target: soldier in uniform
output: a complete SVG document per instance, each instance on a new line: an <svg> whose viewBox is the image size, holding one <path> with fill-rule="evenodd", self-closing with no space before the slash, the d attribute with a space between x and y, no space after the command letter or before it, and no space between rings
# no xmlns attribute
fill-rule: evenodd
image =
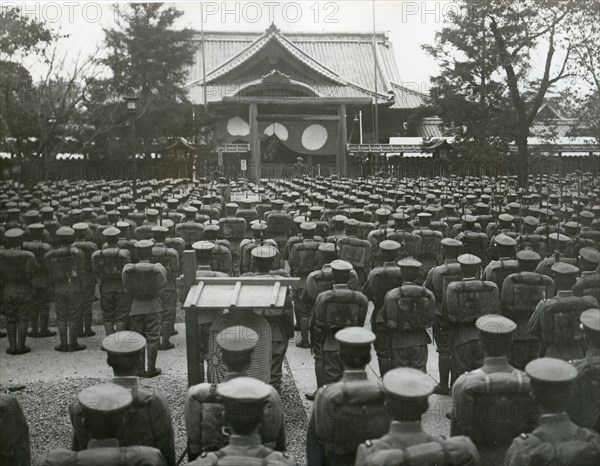
<svg viewBox="0 0 600 466"><path fill-rule="evenodd" d="M427 345L432 342L426 329L432 324L435 312L435 298L432 292L423 286L417 285L416 281L422 264L415 259L405 258L398 262L401 272L402 286L392 289L386 294L382 311L382 316L389 330L389 340L391 368L404 367L412 367L426 372L426 367L428 352Z"/></svg>
<svg viewBox="0 0 600 466"><path fill-rule="evenodd" d="M557 293L554 298L540 301L528 323L528 332L541 339L540 357L553 357L565 360L584 358L582 343L582 333L579 327L580 314L585 310L599 307L595 298L589 296L579 297L574 296L571 289L575 283L579 271L578 267L562 262L557 262L552 267L552 271Z"/></svg>
<svg viewBox="0 0 600 466"><path fill-rule="evenodd" d="M106 247L92 254L92 266L95 276L99 280L100 302L102 317L106 335L110 335L116 331L121 331L127 329L131 298L124 288L122 278L122 271L125 265L131 262L131 256L128 250L118 248L117 242L121 231L114 227L108 227L101 233L106 241Z"/></svg>
<svg viewBox="0 0 600 466"><path fill-rule="evenodd" d="M286 305L283 311L274 313L267 309L260 309L261 313L268 323L271 328L271 373L270 384L279 392L281 391L282 373L283 362L287 351L289 341L294 335L294 318L291 300L288 296L286 299ZM276 251L274 246L260 246L255 248L251 252L254 263L254 271L243 275L246 276L261 276L284 277L289 275L283 270L273 270L273 261L276 256Z"/></svg>
<svg viewBox="0 0 600 466"><path fill-rule="evenodd" d="M581 273L572 289L574 296L593 296L600 304L600 272L598 269L600 262L600 253L598 250L591 248L582 248L579 252L579 264L581 269Z"/></svg>
<svg viewBox="0 0 600 466"><path fill-rule="evenodd" d="M333 279L333 289L321 292L317 297L311 317L311 323L317 387L339 381L342 375L343 369L339 355L339 344L335 338L335 333L345 327L358 326L363 326L368 308L368 298L360 292L351 290L348 285L352 264L342 260L335 260L331 264Z"/></svg>
<svg viewBox="0 0 600 466"><path fill-rule="evenodd" d="M556 251L554 255L543 259L538 265L536 272L547 276L552 277L552 266L558 261L575 266L577 265L577 260L574 258L567 258L564 253L568 243L569 238L566 236L557 232L548 235L550 250L549 252Z"/></svg>
<svg viewBox="0 0 600 466"><path fill-rule="evenodd" d="M97 245L86 238L92 237L88 224L83 222L72 225L75 232L76 238L73 246L81 250L84 254L85 262L84 273L82 277L83 296L82 301L82 326L80 335L87 337L94 336L95 332L92 329L92 307L95 295L96 282L92 267L91 257L98 249Z"/></svg>
<svg viewBox="0 0 600 466"><path fill-rule="evenodd" d="M383 464L396 466L425 464L438 466L461 465L479 465L479 453L470 438L459 436L445 440L441 437L434 436L422 429L421 417L429 410L428 397L432 394L435 384L430 376L413 368L399 368L388 371L382 380L386 398L386 406L393 419L386 434L376 440L369 440L359 445L356 456L356 466L374 466Z"/></svg>
<svg viewBox="0 0 600 466"><path fill-rule="evenodd" d="M448 284L442 305L442 319L450 324L451 338L451 386L462 373L482 367L483 356L479 342L479 336L474 322L484 314L499 314L499 294L497 286L492 282L475 279L479 274L481 259L471 254L462 254L457 260L461 266L462 280Z"/></svg>
<svg viewBox="0 0 600 466"><path fill-rule="evenodd" d="M462 244L460 241L450 238L445 238L441 241L442 253L444 259L444 263L429 270L424 286L434 293L436 304L436 311L433 324L433 336L438 356L438 366L440 377L439 383L434 390L434 394L447 395L450 393L449 388L449 383L451 367L451 348L447 322L443 320L441 309L444 298L447 285L453 281L457 281L462 279L461 267L457 260Z"/></svg>
<svg viewBox="0 0 600 466"><path fill-rule="evenodd" d="M590 309L583 312L580 317L584 335L584 341L587 348L585 358L570 362L577 368L578 376L574 383L573 395L570 400L567 411L572 422L582 427L591 429L595 421L600 415L600 400L598 395L600 382L600 309Z"/></svg>
<svg viewBox="0 0 600 466"><path fill-rule="evenodd" d="M576 368L564 361L552 358L541 358L530 362L526 367L526 372L531 380L532 392L540 410L539 426L529 434L524 433L514 439L506 455L504 465L509 466L530 466L546 464L561 465L591 465L600 463L600 435L594 432L578 426L569 420L566 410L577 373Z"/></svg>
<svg viewBox="0 0 600 466"><path fill-rule="evenodd" d="M382 310L387 292L394 288L401 280L401 271L397 263L401 245L395 241L389 240L385 240L379 243L379 248L381 259L384 265L375 268L370 272L362 291L369 300L373 302L374 306L371 316L371 327L376 335L376 339L374 345L378 360L380 376L383 376L390 368L390 350L388 334L388 327L382 315Z"/></svg>
<svg viewBox="0 0 600 466"><path fill-rule="evenodd" d="M216 386L216 393L223 402L223 420L229 432L229 444L214 452L204 452L195 460L188 464L196 466L217 466L222 458L233 457L232 461L238 460L240 464L253 464L258 463L276 466L292 466L296 462L286 453L275 451L261 443L259 429L264 416L265 405L269 402L270 386L251 377L237 377Z"/></svg>
<svg viewBox="0 0 600 466"><path fill-rule="evenodd" d="M513 335L513 341L511 346L509 359L512 365L518 369L523 370L528 362L538 357L540 345L540 340L535 336L530 334L527 329L528 322L540 301L554 297L555 291L554 281L549 277L534 272L541 259L540 255L534 251L525 249L517 252L517 259L519 268L518 272L510 275L506 278L502 287L501 298L501 310L503 315L511 319L516 323L517 327Z"/></svg>
<svg viewBox="0 0 600 466"><path fill-rule="evenodd" d="M507 276L518 271L518 263L515 257L516 240L502 233L500 233L493 238L493 242L498 259L490 261L483 272L483 279L494 282L501 293L503 282Z"/></svg>
<svg viewBox="0 0 600 466"><path fill-rule="evenodd" d="M160 296L160 300L162 308L161 339L160 350L167 350L172 349L175 345L170 340L176 315L177 297L177 290L175 280L180 275L179 260L179 255L175 249L169 248L165 245L166 238L168 233L168 228L161 226L154 226L151 230L152 235L155 242L152 250L151 263L161 263L167 272L167 283Z"/></svg>
<svg viewBox="0 0 600 466"><path fill-rule="evenodd" d="M136 243L136 250L138 258L138 263L125 265L122 274L123 285L132 298L132 302L129 315L131 319L132 327L134 331L144 336L147 342L147 352L148 366L146 371L145 356L142 351L139 375L150 378L161 374L161 369L156 366L160 338L162 309L159 297L167 283L167 273L163 265L159 263L151 263L153 243L148 240L141 240Z"/></svg>
<svg viewBox="0 0 600 466"><path fill-rule="evenodd" d="M175 465L174 433L167 400L164 394L157 388L143 386L138 383L137 374L140 368L142 354L146 345L146 341L143 336L135 332L127 331L118 331L103 339L101 349L107 353L107 364L112 368L114 376L111 382L129 391L133 397L133 403L129 405L123 414L123 423L121 428L114 433L122 446L144 445L158 449L166 461L166 465ZM90 439L94 437L89 425L85 424L85 411L79 403L75 402L69 408L71 420L74 431L72 447L74 451L84 450Z"/></svg>
<svg viewBox="0 0 600 466"><path fill-rule="evenodd" d="M16 397L6 393L0 393L0 464L4 465L27 466L31 465L30 451L29 428L19 401Z"/></svg>
<svg viewBox="0 0 600 466"><path fill-rule="evenodd" d="M371 331L360 327L351 327L338 331L335 336L340 345L340 355L344 368L341 382L322 387L317 393L307 432L307 457L309 466L332 465L354 465L356 450L359 444L371 438L379 438L387 432L391 420L384 404L384 394L381 384L377 381L372 381L367 378L366 367L371 359L371 346L376 337Z"/></svg>
<svg viewBox="0 0 600 466"><path fill-rule="evenodd" d="M223 429L223 420L221 413L220 399L217 395L218 384L200 383L190 388L186 397L184 409L188 449L188 457L191 462L204 452L216 451L228 444L228 439ZM258 334L249 327L239 326L233 326L220 331L216 338L216 342L221 349L223 361L227 368L223 384L240 377L246 381L246 371L250 366L252 353L259 338ZM281 451L285 450L285 431L282 402L277 392L272 387L267 386L267 401L263 407L263 416L258 430L263 446Z"/></svg>
<svg viewBox="0 0 600 466"><path fill-rule="evenodd" d="M12 355L24 354L32 350L26 344L28 323L33 303L33 287L32 280L39 272L39 265L33 252L27 251L22 249L24 231L19 228L11 228L4 233L5 246L9 249L0 249L0 255L2 287L2 308L6 318L6 326L9 343L6 353Z"/></svg>
<svg viewBox="0 0 600 466"><path fill-rule="evenodd" d="M509 364L507 356L516 326L514 322L502 316L490 314L479 318L476 323L484 355L483 366L460 376L452 388L453 409L450 435L465 435L471 438L477 447L484 465L502 465L506 451L515 436L522 432L530 432L534 427L536 420L535 406L529 396L530 386L528 377L523 373Z"/></svg>
<svg viewBox="0 0 600 466"><path fill-rule="evenodd" d="M52 299L52 294L50 278L48 272L45 268L44 259L45 254L53 249L49 243L44 241L44 225L40 223L34 223L27 226L31 236L30 241L23 242L23 250L32 252L36 257L37 262L40 267L37 274L32 278L33 292L31 311L30 318L31 332L27 336L38 337L56 336L56 332L50 331L48 327L50 308L50 303Z"/></svg>
<svg viewBox="0 0 600 466"><path fill-rule="evenodd" d="M44 258L47 270L49 270L54 283L54 299L60 343L54 350L62 352L84 350L86 346L78 343L77 339L80 333L82 318L82 308L84 289L81 277L85 274L85 255L80 249L73 246L75 238L75 231L69 227L60 227L56 233L59 247L47 253Z"/></svg>
<svg viewBox="0 0 600 466"><path fill-rule="evenodd" d="M129 389L113 383L105 383L92 386L85 389L78 395L78 400L70 408L72 419L75 412L77 417L74 424L75 436L79 434L78 430L86 432L80 439L84 444L77 445L72 451L60 448L51 451L40 458L36 464L42 466L81 464L92 466L121 466L125 464L142 464L146 466L175 466L174 458L166 461L161 451L151 446L145 446L143 440L138 443L131 443L131 439L126 437L132 434L131 414L136 411L136 394Z"/></svg>

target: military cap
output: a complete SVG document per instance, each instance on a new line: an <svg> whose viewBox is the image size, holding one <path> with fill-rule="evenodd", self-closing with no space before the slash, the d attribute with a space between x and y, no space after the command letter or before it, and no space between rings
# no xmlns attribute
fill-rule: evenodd
<svg viewBox="0 0 600 466"><path fill-rule="evenodd" d="M600 334L600 309L589 309L581 313L580 318L581 323L584 331L591 332L595 334Z"/></svg>
<svg viewBox="0 0 600 466"><path fill-rule="evenodd" d="M121 234L120 230L117 228L111 226L102 230L102 235L105 237L116 237Z"/></svg>
<svg viewBox="0 0 600 466"><path fill-rule="evenodd" d="M46 227L41 223L34 223L29 225L26 227L30 230L42 230Z"/></svg>
<svg viewBox="0 0 600 466"><path fill-rule="evenodd" d="M245 352L254 349L258 342L259 336L252 328L240 325L236 325L224 329L219 332L216 337L216 342L222 350L232 352Z"/></svg>
<svg viewBox="0 0 600 466"><path fill-rule="evenodd" d="M155 217L159 215L159 211L158 210L154 208L151 208L146 211L146 215L150 217Z"/></svg>
<svg viewBox="0 0 600 466"><path fill-rule="evenodd" d="M396 251L400 249L401 247L400 243L397 242L392 240L385 240L379 243L379 248L384 251Z"/></svg>
<svg viewBox="0 0 600 466"><path fill-rule="evenodd" d="M422 265L422 263L415 259L411 258L403 258L397 262L397 265L401 268L420 268Z"/></svg>
<svg viewBox="0 0 600 466"><path fill-rule="evenodd" d="M471 254L466 253L468 254L463 254L458 257L457 260L459 264L464 265L472 265L472 266L481 264L481 260L478 256Z"/></svg>
<svg viewBox="0 0 600 466"><path fill-rule="evenodd" d="M428 212L421 212L417 214L417 216L419 219L422 218L431 218L432 216L432 214Z"/></svg>
<svg viewBox="0 0 600 466"><path fill-rule="evenodd" d="M40 214L38 210L29 210L23 214L23 217L28 219L35 218L39 217Z"/></svg>
<svg viewBox="0 0 600 466"><path fill-rule="evenodd" d="M364 327L348 327L343 329L336 332L335 337L337 341L341 344L349 346L369 346L375 341L376 337L374 333Z"/></svg>
<svg viewBox="0 0 600 466"><path fill-rule="evenodd" d="M499 246L509 247L513 247L517 244L516 240L504 234L500 234L495 237L495 243Z"/></svg>
<svg viewBox="0 0 600 466"><path fill-rule="evenodd" d="M218 231L220 230L220 226L218 223L206 222L204 225L204 230L207 231Z"/></svg>
<svg viewBox="0 0 600 466"><path fill-rule="evenodd" d="M569 264L565 262L557 262L551 266L551 270L553 274L558 275L577 275L579 272L579 268L573 265Z"/></svg>
<svg viewBox="0 0 600 466"><path fill-rule="evenodd" d="M436 384L430 376L416 369L410 368L397 368L389 371L384 375L383 382L383 387L386 393L392 397L406 400L427 399L432 394Z"/></svg>
<svg viewBox="0 0 600 466"><path fill-rule="evenodd" d="M508 335L513 333L516 328L516 324L511 320L501 315L489 314L478 318L476 322L476 327L480 332L493 335Z"/></svg>
<svg viewBox="0 0 600 466"><path fill-rule="evenodd" d="M198 210L196 207L190 206L185 206L183 209L184 213L189 214L194 214L198 212Z"/></svg>
<svg viewBox="0 0 600 466"><path fill-rule="evenodd" d="M226 402L230 402L244 404L263 404L269 396L270 390L269 385L255 378L243 376L244 377L237 377L226 382L221 383L217 385L217 394Z"/></svg>
<svg viewBox="0 0 600 466"><path fill-rule="evenodd" d="M556 242L556 241L566 243L569 241L569 237L565 235L556 232L548 235L549 239Z"/></svg>
<svg viewBox="0 0 600 466"><path fill-rule="evenodd" d="M64 226L59 228L58 228L55 234L60 237L65 237L74 236L75 232L72 228Z"/></svg>
<svg viewBox="0 0 600 466"><path fill-rule="evenodd" d="M467 223L476 223L477 219L475 216L469 215L463 215L462 217L461 215L461 220Z"/></svg>
<svg viewBox="0 0 600 466"><path fill-rule="evenodd" d="M139 198L134 201L135 206L136 205L143 205L147 204L147 203L146 199L142 198Z"/></svg>
<svg viewBox="0 0 600 466"><path fill-rule="evenodd" d="M19 238L23 236L24 232L22 229L18 228L11 228L4 233L5 238L10 238L14 239Z"/></svg>
<svg viewBox="0 0 600 466"><path fill-rule="evenodd" d="M72 225L73 230L78 231L84 231L88 229L89 227L90 226L86 223L84 222L80 222L78 223L74 223L76 224Z"/></svg>
<svg viewBox="0 0 600 466"><path fill-rule="evenodd" d="M538 226L540 222L539 221L536 217L530 216L525 216L523 219L523 223L529 226L534 227Z"/></svg>
<svg viewBox="0 0 600 466"><path fill-rule="evenodd" d="M579 213L580 217L585 218L591 219L595 218L595 214L587 210L583 210Z"/></svg>
<svg viewBox="0 0 600 466"><path fill-rule="evenodd" d="M131 331L118 331L104 338L102 342L101 349L107 352L125 355L136 353L142 350L146 345L146 339L141 334Z"/></svg>
<svg viewBox="0 0 600 466"><path fill-rule="evenodd" d="M273 259L276 254L276 249L272 246L265 245L261 246L258 246L251 250L251 254L254 258L263 259Z"/></svg>
<svg viewBox="0 0 600 466"><path fill-rule="evenodd" d="M582 226L578 223L574 221L569 221L564 224L565 229L566 228L569 229L573 229L575 230L581 227Z"/></svg>
<svg viewBox="0 0 600 466"><path fill-rule="evenodd" d="M596 264L600 263L600 252L597 250L593 248L585 247L587 248L582 248L578 251L582 259L587 262L594 264Z"/></svg>
<svg viewBox="0 0 600 466"><path fill-rule="evenodd" d="M541 257L536 251L525 249L518 251L516 255L517 260L521 262L532 263L538 263L541 261Z"/></svg>
<svg viewBox="0 0 600 466"><path fill-rule="evenodd" d="M346 226L353 227L358 227L360 223L359 221L353 218L351 218L344 221L344 225Z"/></svg>
<svg viewBox="0 0 600 466"><path fill-rule="evenodd" d="M380 208L375 211L375 215L384 217L389 216L392 214L392 211L386 208Z"/></svg>
<svg viewBox="0 0 600 466"><path fill-rule="evenodd" d="M499 222L500 221L510 223L511 223L514 221L514 217L512 215L505 213L498 215Z"/></svg>
<svg viewBox="0 0 600 466"><path fill-rule="evenodd" d="M163 226L155 225L157 226L153 226L151 229L152 232L157 232L168 233L168 231L169 231L167 227Z"/></svg>
<svg viewBox="0 0 600 466"><path fill-rule="evenodd" d="M121 411L131 405L133 398L131 392L125 388L113 383L104 383L91 386L81 391L78 396L78 402L84 410L102 414L113 414Z"/></svg>
<svg viewBox="0 0 600 466"><path fill-rule="evenodd" d="M138 240L140 241L136 241L135 246L136 249L144 249L151 248L154 246L154 242L150 240Z"/></svg>
<svg viewBox="0 0 600 466"><path fill-rule="evenodd" d="M334 243L328 243L322 242L324 243L320 243L318 249L319 251L330 252L335 251L336 247Z"/></svg>
<svg viewBox="0 0 600 466"><path fill-rule="evenodd" d="M332 270L343 271L349 271L353 269L353 267L351 263L343 260L338 260L331 261L331 264Z"/></svg>
<svg viewBox="0 0 600 466"><path fill-rule="evenodd" d="M262 231L267 230L268 227L267 224L262 221L258 220L260 221L253 222L251 225L251 230L256 231Z"/></svg>
<svg viewBox="0 0 600 466"><path fill-rule="evenodd" d="M444 238L441 240L441 244L443 247L450 248L459 248L463 246L463 244L461 241L451 238Z"/></svg>
<svg viewBox="0 0 600 466"><path fill-rule="evenodd" d="M192 248L196 251L207 252L211 251L215 248L215 244L209 241L198 241L192 244Z"/></svg>
<svg viewBox="0 0 600 466"><path fill-rule="evenodd" d="M225 205L226 208L231 209L236 209L240 206L239 205L233 202L230 202Z"/></svg>
<svg viewBox="0 0 600 466"><path fill-rule="evenodd" d="M116 227L120 229L127 229L131 227L131 224L127 222L123 221L119 221L116 223Z"/></svg>
<svg viewBox="0 0 600 466"><path fill-rule="evenodd" d="M282 206L285 204L285 201L281 199L275 199L271 201L271 204L275 205Z"/></svg>
<svg viewBox="0 0 600 466"><path fill-rule="evenodd" d="M333 217L333 221L336 222L344 222L348 220L348 217L344 215L338 214Z"/></svg>
<svg viewBox="0 0 600 466"><path fill-rule="evenodd" d="M577 376L577 370L574 366L563 360L547 357L543 357L534 360L528 363L525 368L525 371L532 381L546 385L552 385L570 383L574 381Z"/></svg>
<svg viewBox="0 0 600 466"><path fill-rule="evenodd" d="M179 203L178 199L174 198L170 198L166 200L166 203L169 205L177 205Z"/></svg>
<svg viewBox="0 0 600 466"><path fill-rule="evenodd" d="M40 212L45 214L52 213L54 212L54 208L49 206L45 206L40 208Z"/></svg>
<svg viewBox="0 0 600 466"><path fill-rule="evenodd" d="M162 219L159 224L162 226L167 228L168 229L172 228L174 225L174 221L170 219Z"/></svg>
<svg viewBox="0 0 600 466"><path fill-rule="evenodd" d="M304 231L311 231L315 230L317 226L316 223L312 222L304 222L300 224L300 229Z"/></svg>

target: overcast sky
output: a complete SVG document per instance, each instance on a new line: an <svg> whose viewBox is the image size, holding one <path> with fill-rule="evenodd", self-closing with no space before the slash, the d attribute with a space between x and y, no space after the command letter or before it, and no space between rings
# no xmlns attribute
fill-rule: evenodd
<svg viewBox="0 0 600 466"><path fill-rule="evenodd" d="M283 31L332 32L338 31L355 32L373 32L373 2L369 0L318 1L314 0L288 1L208 1L204 2L204 30L249 31L264 31L272 21ZM422 51L421 44L433 43L436 32L442 28L449 10L458 8L453 0L425 0L413 1L391 0L375 0L375 30L387 32L393 44L402 80L413 89L428 93L430 77L436 74L438 70L434 60ZM61 42L62 49L73 56L91 54L104 40L103 28L112 28L129 10L126 3L112 1L82 2L77 1L15 2L0 0L3 5L18 5L23 13L34 17L62 33L70 36ZM201 2L172 2L184 13L175 26L200 30L202 14ZM35 77L40 74L40 67L30 63L25 63ZM536 69L536 56L533 60Z"/></svg>

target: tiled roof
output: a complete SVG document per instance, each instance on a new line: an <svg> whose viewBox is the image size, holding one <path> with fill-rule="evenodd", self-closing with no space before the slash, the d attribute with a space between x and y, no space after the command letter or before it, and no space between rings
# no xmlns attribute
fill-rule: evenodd
<svg viewBox="0 0 600 466"><path fill-rule="evenodd" d="M428 117L426 118L422 118L416 125L416 131L419 136L425 138L443 137L442 119L438 117Z"/></svg>
<svg viewBox="0 0 600 466"><path fill-rule="evenodd" d="M391 90L396 95L396 102L392 108L413 108L422 105L425 95L402 87L392 45L384 33L376 33L377 67L377 86L375 86L375 77L373 55L373 35L366 33L285 33L271 27L265 33L204 32L204 43L207 81L218 82L218 78L236 67L259 51L269 40L276 40L298 59L322 75L329 78L330 83L341 85L347 84L355 89L342 94L347 97L357 93L362 96L374 94L376 88L380 98L386 97ZM202 102L202 54L201 37L199 33L195 39L197 43L195 61L190 70L188 78L188 87L192 101Z"/></svg>

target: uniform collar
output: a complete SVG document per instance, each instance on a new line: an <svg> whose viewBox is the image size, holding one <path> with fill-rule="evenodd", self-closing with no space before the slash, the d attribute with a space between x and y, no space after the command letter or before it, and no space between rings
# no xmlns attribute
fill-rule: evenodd
<svg viewBox="0 0 600 466"><path fill-rule="evenodd" d="M392 261L388 261L390 262L385 262L383 263L383 267L398 267L396 262Z"/></svg>
<svg viewBox="0 0 600 466"><path fill-rule="evenodd" d="M342 379L345 381L351 381L366 380L368 379L367 374L365 370L344 370Z"/></svg>
<svg viewBox="0 0 600 466"><path fill-rule="evenodd" d="M138 377L136 376L115 376L112 380L113 383L123 387L126 388L134 388L138 386Z"/></svg>
<svg viewBox="0 0 600 466"><path fill-rule="evenodd" d="M593 275L597 272L594 271L584 271L581 273L581 277L583 277Z"/></svg>
<svg viewBox="0 0 600 466"><path fill-rule="evenodd" d="M463 283L464 282L470 281L474 281L478 280L474 277L466 277L462 278Z"/></svg>
<svg viewBox="0 0 600 466"><path fill-rule="evenodd" d="M390 428L390 432L401 434L416 433L424 433L421 422L419 421L410 422L396 421L392 421Z"/></svg>
<svg viewBox="0 0 600 466"><path fill-rule="evenodd" d="M573 292L570 290L559 290L556 295L557 298L573 297Z"/></svg>
<svg viewBox="0 0 600 466"><path fill-rule="evenodd" d="M484 358L483 367L491 370L496 371L504 369L512 368L508 361L507 356L502 356L498 357L488 357Z"/></svg>
<svg viewBox="0 0 600 466"><path fill-rule="evenodd" d="M118 439L112 438L106 439L92 439L88 441L87 445L87 449L103 448L116 447L120 447Z"/></svg>
<svg viewBox="0 0 600 466"><path fill-rule="evenodd" d="M164 243L160 243L158 242L154 244L154 247L166 247Z"/></svg>
<svg viewBox="0 0 600 466"><path fill-rule="evenodd" d="M197 268L198 271L212 271L210 265L199 265Z"/></svg>
<svg viewBox="0 0 600 466"><path fill-rule="evenodd" d="M541 415L539 421L539 426L547 425L551 426L552 425L560 424L569 422L569 418L566 412L560 413L554 413Z"/></svg>
<svg viewBox="0 0 600 466"><path fill-rule="evenodd" d="M349 289L348 285L346 284L334 284L333 287L333 289L338 290Z"/></svg>
<svg viewBox="0 0 600 466"><path fill-rule="evenodd" d="M600 349L593 348L589 348L591 349L588 349L586 355L586 359L600 358Z"/></svg>
<svg viewBox="0 0 600 466"><path fill-rule="evenodd" d="M229 438L229 446L255 446L261 444L261 436L256 432L249 435L238 435L232 434Z"/></svg>
<svg viewBox="0 0 600 466"><path fill-rule="evenodd" d="M444 261L444 265L453 264L455 264L459 262L455 259L445 259Z"/></svg>

